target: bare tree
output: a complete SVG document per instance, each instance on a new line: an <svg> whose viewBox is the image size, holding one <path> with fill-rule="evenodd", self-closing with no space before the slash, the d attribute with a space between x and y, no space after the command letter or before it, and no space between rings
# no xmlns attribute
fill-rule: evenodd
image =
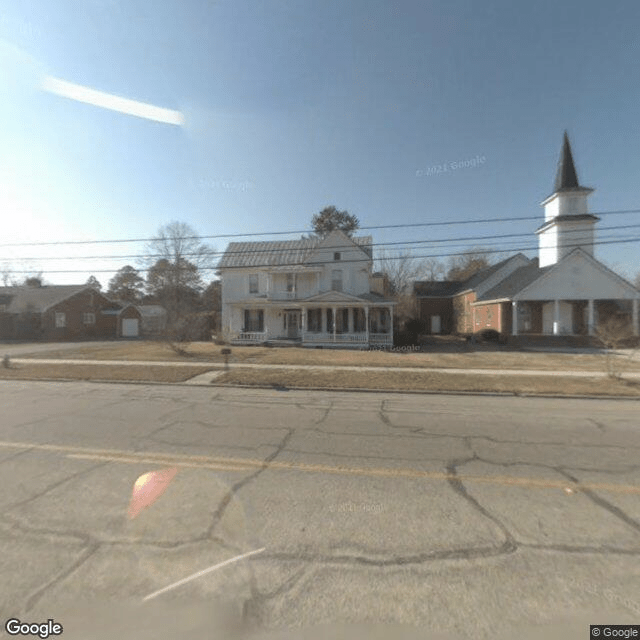
<svg viewBox="0 0 640 640"><path fill-rule="evenodd" d="M449 259L446 279L454 281L462 281L466 280L482 269L492 264L495 252L491 249L480 247L475 247L459 255L451 256Z"/></svg>
<svg viewBox="0 0 640 640"><path fill-rule="evenodd" d="M2 267L0 267L0 277L2 278L3 286L7 287L10 286L15 286L17 283L13 277L13 270L11 266L7 263L3 263Z"/></svg>
<svg viewBox="0 0 640 640"><path fill-rule="evenodd" d="M632 325L628 317L617 317L613 316L601 323L599 323L595 329L595 337L604 349L605 364L607 373L609 377L617 379L622 379L622 362L620 354L616 352L622 348L631 344L635 343L636 347L638 342L635 338ZM629 353L629 358L633 357L634 352Z"/></svg>
<svg viewBox="0 0 640 640"><path fill-rule="evenodd" d="M202 242L199 236L188 224L174 221L160 228L158 234L148 245L142 262L148 269L147 286L149 292L153 292L167 311L166 339L173 350L185 355L187 344L202 334L201 323L195 305L202 288L200 272L214 268L214 250Z"/></svg>
<svg viewBox="0 0 640 640"><path fill-rule="evenodd" d="M395 255L382 249L379 253L377 270L385 275L388 281L390 295L395 296L410 292L416 280L435 280L441 278L444 273L444 265L433 259L415 258L409 249Z"/></svg>

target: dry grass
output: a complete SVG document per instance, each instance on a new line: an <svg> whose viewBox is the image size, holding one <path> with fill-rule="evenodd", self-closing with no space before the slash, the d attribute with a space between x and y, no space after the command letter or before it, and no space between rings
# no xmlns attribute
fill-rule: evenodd
<svg viewBox="0 0 640 640"><path fill-rule="evenodd" d="M237 384L263 386L339 389L373 389L429 391L507 392L521 394L562 395L583 395L640 396L640 382L599 378L581 378L541 376L476 375L468 374L384 372L356 372L292 371L284 370L233 370L216 378L215 384Z"/></svg>
<svg viewBox="0 0 640 640"><path fill-rule="evenodd" d="M14 364L9 368L0 367L0 379L61 379L160 382L174 383L182 382L201 373L211 370L211 367L203 366L185 367L128 365L124 366L111 365L41 364Z"/></svg>
<svg viewBox="0 0 640 640"><path fill-rule="evenodd" d="M336 366L349 365L399 367L515 369L594 371L602 372L607 369L604 356L595 354L531 353L508 350L504 348L483 346L466 352L395 352L294 348L269 348L257 347L232 347L231 363L332 365ZM118 342L105 346L80 347L76 349L54 350L31 354L35 358L56 358L195 362L223 362L222 347L210 342L194 343L188 347L189 356L178 356L165 343L150 341ZM621 371L640 371L640 360L633 361L623 356L618 356Z"/></svg>

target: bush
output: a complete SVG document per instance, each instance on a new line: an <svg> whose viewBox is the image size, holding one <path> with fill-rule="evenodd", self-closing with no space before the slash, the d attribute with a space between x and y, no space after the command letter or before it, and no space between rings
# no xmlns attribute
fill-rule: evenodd
<svg viewBox="0 0 640 640"><path fill-rule="evenodd" d="M496 343L501 341L501 334L497 330L493 329L487 329L480 331L478 335L477 334L478 339L484 342L492 342Z"/></svg>

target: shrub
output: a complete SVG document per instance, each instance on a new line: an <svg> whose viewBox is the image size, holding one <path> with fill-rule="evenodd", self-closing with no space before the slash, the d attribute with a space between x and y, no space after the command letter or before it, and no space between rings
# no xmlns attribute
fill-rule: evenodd
<svg viewBox="0 0 640 640"><path fill-rule="evenodd" d="M498 343L501 339L501 334L497 330L493 329L486 329L479 332L478 337L481 340L485 342L493 342Z"/></svg>

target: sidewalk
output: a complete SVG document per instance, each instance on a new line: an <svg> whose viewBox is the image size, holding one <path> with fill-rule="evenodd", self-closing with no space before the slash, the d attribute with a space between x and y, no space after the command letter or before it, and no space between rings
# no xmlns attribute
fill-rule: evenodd
<svg viewBox="0 0 640 640"><path fill-rule="evenodd" d="M382 371L394 372L462 374L497 375L530 376L585 377L598 378L607 376L607 371L569 371L545 370L454 368L400 367L348 366L265 364L229 363L229 369L271 369L343 371L369 371L373 372ZM129 366L204 367L208 366L220 370L226 366L221 362L201 362L134 361L108 360L63 359L11 358L11 362L19 364L63 364ZM625 378L640 379L640 372L623 372Z"/></svg>

